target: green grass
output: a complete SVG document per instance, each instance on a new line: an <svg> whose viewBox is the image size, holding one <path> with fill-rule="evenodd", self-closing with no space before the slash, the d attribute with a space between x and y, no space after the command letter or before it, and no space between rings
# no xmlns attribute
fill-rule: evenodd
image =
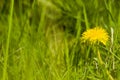
<svg viewBox="0 0 120 80"><path fill-rule="evenodd" d="M0 5L0 80L113 80L109 78L112 76L115 80L120 80L120 41L120 36L119 38L120 30L120 10L119 12L120 4L120 0L29 0L1 0ZM96 45L91 45L86 43L82 43L81 38L83 32L87 30L96 26L100 26L104 28L108 33L110 38L106 46L102 44ZM105 64L103 65L100 63L97 52L99 48L101 58Z"/></svg>
<svg viewBox="0 0 120 80"><path fill-rule="evenodd" d="M13 12L14 0L12 0L11 3L11 7L9 20L9 24L8 31L8 35L6 43L6 52L4 53L5 57L4 56L4 61L3 66L4 64L3 71L3 80L6 80L7 78L7 70L8 58L8 54L9 48L10 38L12 25L12 18Z"/></svg>

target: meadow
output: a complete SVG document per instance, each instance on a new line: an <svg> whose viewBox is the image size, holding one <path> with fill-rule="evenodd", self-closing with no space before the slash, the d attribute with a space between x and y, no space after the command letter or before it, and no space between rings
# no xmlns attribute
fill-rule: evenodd
<svg viewBox="0 0 120 80"><path fill-rule="evenodd" d="M120 0L0 0L0 80L120 80L120 35L119 37L120 31Z"/></svg>

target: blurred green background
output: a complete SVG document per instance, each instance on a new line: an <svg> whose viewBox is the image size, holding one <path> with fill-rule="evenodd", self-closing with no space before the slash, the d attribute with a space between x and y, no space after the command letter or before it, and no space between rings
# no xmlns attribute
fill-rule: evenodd
<svg viewBox="0 0 120 80"><path fill-rule="evenodd" d="M120 42L120 36L119 38L120 30L120 0L0 0L0 80L110 80L108 75L105 73L107 68L114 79L115 80L120 80ZM81 35L84 31L97 26L102 26L109 34L110 38L107 46L101 45L103 44L98 45L101 53L102 58L105 63L105 66L101 66L97 58L97 54L95 52L96 46L92 46L87 44L81 44ZM11 9L13 5L13 12ZM11 24L11 31L10 28L10 22ZM112 29L114 33L112 35ZM12 13L10 16L10 11Z"/></svg>

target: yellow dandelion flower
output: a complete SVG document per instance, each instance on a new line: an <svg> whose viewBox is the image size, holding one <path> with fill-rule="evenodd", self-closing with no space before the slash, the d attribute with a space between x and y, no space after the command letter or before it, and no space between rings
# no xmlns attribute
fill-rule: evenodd
<svg viewBox="0 0 120 80"><path fill-rule="evenodd" d="M103 28L99 27L94 27L96 28L90 29L86 31L82 34L82 39L85 43L85 41L88 41L92 44L96 44L94 43L100 42L104 44L105 45L106 45L106 41L107 42L109 38L108 34Z"/></svg>

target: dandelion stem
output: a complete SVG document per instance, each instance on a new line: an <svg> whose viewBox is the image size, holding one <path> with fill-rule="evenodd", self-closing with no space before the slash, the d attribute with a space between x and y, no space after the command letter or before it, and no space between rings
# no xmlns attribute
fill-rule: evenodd
<svg viewBox="0 0 120 80"><path fill-rule="evenodd" d="M102 59L98 48L98 59L101 65L105 64L104 63ZM106 70L106 72L108 76L110 79L110 80L114 80L114 78L113 78L108 70Z"/></svg>
<svg viewBox="0 0 120 80"><path fill-rule="evenodd" d="M107 74L110 79L110 80L114 80L112 76L111 75L108 70L106 72Z"/></svg>
<svg viewBox="0 0 120 80"><path fill-rule="evenodd" d="M102 60L99 50L98 51L98 58L101 65L105 64L104 63Z"/></svg>

